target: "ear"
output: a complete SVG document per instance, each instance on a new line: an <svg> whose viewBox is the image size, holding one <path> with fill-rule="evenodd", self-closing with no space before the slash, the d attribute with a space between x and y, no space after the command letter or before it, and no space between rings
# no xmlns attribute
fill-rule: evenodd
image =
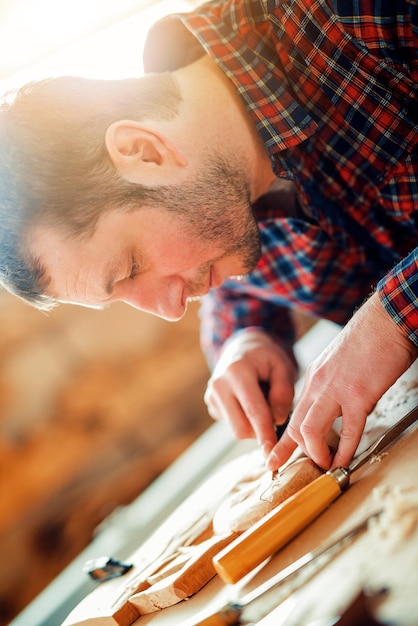
<svg viewBox="0 0 418 626"><path fill-rule="evenodd" d="M167 184L170 174L177 168L187 166L187 161L180 148L166 136L145 125L129 120L121 120L115 122L108 127L105 137L107 151L115 167L124 179L136 183L145 183L149 185L161 183Z"/></svg>

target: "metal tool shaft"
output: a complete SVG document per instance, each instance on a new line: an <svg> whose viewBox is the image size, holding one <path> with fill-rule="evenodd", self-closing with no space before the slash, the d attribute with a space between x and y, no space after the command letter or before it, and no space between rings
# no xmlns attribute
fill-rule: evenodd
<svg viewBox="0 0 418 626"><path fill-rule="evenodd" d="M418 419L418 406L413 409L400 420L385 432L381 437L350 463L348 470L350 474L357 470L374 456L378 454L388 445L393 441Z"/></svg>
<svg viewBox="0 0 418 626"><path fill-rule="evenodd" d="M340 549L362 531L366 529L370 520L376 518L382 513L381 509L369 515L346 531L315 549L305 554L276 575L241 598L241 605L246 606L266 593L275 587L283 583L295 574L299 572L306 566L320 557Z"/></svg>
<svg viewBox="0 0 418 626"><path fill-rule="evenodd" d="M236 602L229 602L221 608L215 613L197 622L194 622L194 626L214 626L217 624L229 625L230 626L241 623L240 619L244 611L253 603L261 598L273 589L289 580L292 576L298 573L308 565L323 556L332 554L342 549L360 533L366 529L370 520L377 517L381 514L382 510L378 510L360 521L347 530L317 548L307 553L294 562L264 583L246 594Z"/></svg>

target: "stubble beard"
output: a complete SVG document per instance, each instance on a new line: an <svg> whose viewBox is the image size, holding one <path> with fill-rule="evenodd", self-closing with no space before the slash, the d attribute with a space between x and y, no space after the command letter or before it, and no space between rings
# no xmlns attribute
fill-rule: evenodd
<svg viewBox="0 0 418 626"><path fill-rule="evenodd" d="M249 186L244 170L231 165L223 159L211 157L207 159L197 176L190 182L162 189L164 208L177 215L184 233L188 236L205 244L213 244L223 251L222 258L232 256L238 258L242 267L241 275L247 274L255 268L261 256L261 243L259 231L251 208Z"/></svg>

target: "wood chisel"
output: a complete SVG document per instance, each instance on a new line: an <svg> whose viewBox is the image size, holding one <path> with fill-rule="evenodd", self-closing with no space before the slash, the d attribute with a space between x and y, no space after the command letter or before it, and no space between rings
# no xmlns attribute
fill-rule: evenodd
<svg viewBox="0 0 418 626"><path fill-rule="evenodd" d="M202 618L198 621L193 621L193 626L231 626L248 623L245 621L245 613L249 606L279 585L283 584L309 564L321 557L334 555L336 551L340 551L360 533L367 528L370 520L377 517L381 514L382 510L378 510L373 513L336 537L328 541L316 549L309 552L304 555L274 576L253 590L246 594L236 602L229 602L210 615Z"/></svg>
<svg viewBox="0 0 418 626"><path fill-rule="evenodd" d="M274 424L275 433L276 437L276 441L279 441L284 433L291 418L291 414L290 412L287 418L284 423L280 424ZM270 384L268 381L260 380L259 383L260 388L267 402L269 401ZM272 473L272 481L274 481L278 478L279 474L279 470L274 470Z"/></svg>
<svg viewBox="0 0 418 626"><path fill-rule="evenodd" d="M283 424L275 424L274 429L275 427L276 438L278 442L286 430L286 429L291 417L291 414L289 414L286 420ZM279 477L279 470L274 470L271 477L273 482Z"/></svg>
<svg viewBox="0 0 418 626"><path fill-rule="evenodd" d="M232 584L236 583L257 566L284 546L325 510L339 495L349 487L351 474L393 441L418 419L418 408L417 406L381 436L378 440L352 461L348 468L339 467L325 473L300 490L261 519L216 555L212 560L216 571L225 582Z"/></svg>

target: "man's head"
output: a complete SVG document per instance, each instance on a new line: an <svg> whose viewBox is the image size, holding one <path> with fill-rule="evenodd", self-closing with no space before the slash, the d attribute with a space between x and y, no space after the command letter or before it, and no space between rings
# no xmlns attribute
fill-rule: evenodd
<svg viewBox="0 0 418 626"><path fill-rule="evenodd" d="M176 116L181 98L175 83L167 73L141 80L97 81L68 77L47 80L29 84L13 94L6 94L0 106L0 279L6 288L42 308L48 305L48 299L43 296L41 269L28 258L25 237L33 224L57 227L70 236L85 237L92 233L98 218L108 208L139 206L145 199L151 203L156 190L139 187L121 179L109 158L105 143L105 131L114 121L125 118L140 119L154 118L169 119Z"/></svg>
<svg viewBox="0 0 418 626"><path fill-rule="evenodd" d="M0 281L10 291L41 308L49 308L55 301L68 301L100 307L117 299L172 320L182 315L180 301L200 295L232 273L239 274L251 270L259 256L259 237L250 209L248 186L244 172L216 149L208 150L196 169L184 167L188 160L167 137L158 133L158 124L167 125L178 117L183 100L172 74L157 74L138 79L118 81L95 81L67 77L30 84L2 103L0 114ZM145 278L165 291L173 291L168 277L182 278L173 301L149 303L119 287L119 281L131 277L128 258L132 261L133 247L136 256L146 256L151 271ZM96 290L97 280L106 281L108 297ZM150 247L145 255L139 249L138 240ZM149 229L158 222L159 232L147 233ZM181 258L173 246L181 246L184 254ZM166 185L159 172L169 173ZM171 239L155 240L169 232ZM106 276L102 268L106 265L112 271ZM158 248L161 264L153 255Z"/></svg>

